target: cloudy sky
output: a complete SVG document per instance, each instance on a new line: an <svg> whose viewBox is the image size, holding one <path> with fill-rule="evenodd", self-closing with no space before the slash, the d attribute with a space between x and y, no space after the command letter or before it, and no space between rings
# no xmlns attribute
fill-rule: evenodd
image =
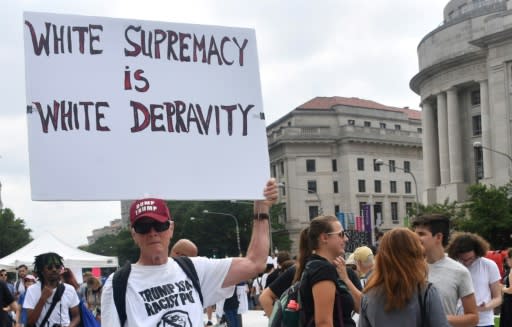
<svg viewBox="0 0 512 327"><path fill-rule="evenodd" d="M25 110L25 80L22 11L35 11L134 19L254 28L257 37L264 108L268 125L301 104L316 96L333 96L356 97L373 100L389 106L419 108L419 97L409 89L409 81L417 72L417 60L416 47L423 36L442 23L442 11L447 0L375 0L371 1L349 0L325 0L313 1L293 0L225 1L204 0L173 1L91 0L51 0L39 1L20 0L0 2L0 37L2 44L0 55L1 74L0 88L3 104L0 109L0 176L2 201L5 207L11 208L33 231L34 238L48 230L69 244L76 246L86 243L86 237L94 229L108 224L110 220L121 217L119 202L37 202L31 200Z"/></svg>

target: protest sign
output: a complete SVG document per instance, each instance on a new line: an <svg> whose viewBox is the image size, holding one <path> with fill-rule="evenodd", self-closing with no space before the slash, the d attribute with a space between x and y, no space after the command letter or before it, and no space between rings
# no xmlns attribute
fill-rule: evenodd
<svg viewBox="0 0 512 327"><path fill-rule="evenodd" d="M269 175L269 162L259 74L255 32L250 29L43 13L25 12L24 18L27 112L32 200L113 200L132 199L149 196L180 200L261 199L263 186Z"/></svg>

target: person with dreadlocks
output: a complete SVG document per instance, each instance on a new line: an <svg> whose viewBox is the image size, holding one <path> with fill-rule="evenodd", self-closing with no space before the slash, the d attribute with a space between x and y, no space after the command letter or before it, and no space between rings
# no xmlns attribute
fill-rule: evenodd
<svg viewBox="0 0 512 327"><path fill-rule="evenodd" d="M39 281L27 290L23 306L27 311L28 321L28 325L35 325L38 327L75 327L80 323L79 302L78 296L73 286L60 282L60 273L63 266L62 257L55 253L51 252L39 255L35 257L34 270L39 277Z"/></svg>

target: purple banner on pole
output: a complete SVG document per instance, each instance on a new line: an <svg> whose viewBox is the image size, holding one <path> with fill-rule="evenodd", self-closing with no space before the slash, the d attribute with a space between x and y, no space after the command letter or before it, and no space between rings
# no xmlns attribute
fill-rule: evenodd
<svg viewBox="0 0 512 327"><path fill-rule="evenodd" d="M363 206L363 213L364 227L364 231L369 232L371 232L371 206L370 204L366 204L364 205Z"/></svg>

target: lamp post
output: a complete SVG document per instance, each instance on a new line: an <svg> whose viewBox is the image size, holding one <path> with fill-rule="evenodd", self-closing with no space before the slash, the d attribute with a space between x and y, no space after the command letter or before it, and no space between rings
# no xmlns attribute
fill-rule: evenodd
<svg viewBox="0 0 512 327"><path fill-rule="evenodd" d="M239 257L243 257L240 244L240 240L239 227L238 220L234 215L226 213L214 212L209 211L205 209L204 211L203 209L203 213L207 214L218 215L227 216L232 217L235 223L236 231L237 244L239 253Z"/></svg>
<svg viewBox="0 0 512 327"><path fill-rule="evenodd" d="M318 193L315 191L310 189L293 187L285 185L284 183L278 183L278 187L281 188L286 188L304 191L308 193L309 194L315 194L319 204L319 210L318 214L321 215L322 215L323 212L322 207L321 200Z"/></svg>
<svg viewBox="0 0 512 327"><path fill-rule="evenodd" d="M416 214L419 214L419 198L418 193L417 182L414 174L409 170L407 170L402 167L400 167L393 165L392 167L403 171L411 176L413 180L415 188L416 208ZM390 165L385 163L382 159L376 159L375 162L375 164L379 166L384 165L391 167Z"/></svg>
<svg viewBox="0 0 512 327"><path fill-rule="evenodd" d="M493 149L483 145L479 141L475 141L473 144L473 147L476 148L480 148L485 149L489 151L494 152L506 157L510 162L512 165L512 158L509 154Z"/></svg>

